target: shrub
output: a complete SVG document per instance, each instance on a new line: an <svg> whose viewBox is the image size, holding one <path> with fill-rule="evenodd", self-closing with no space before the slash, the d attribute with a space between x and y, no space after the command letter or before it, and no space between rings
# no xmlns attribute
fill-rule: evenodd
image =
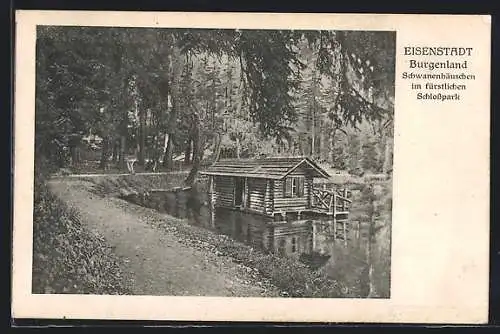
<svg viewBox="0 0 500 334"><path fill-rule="evenodd" d="M103 238L90 232L83 227L75 210L67 206L51 194L43 182L43 178L38 177L35 187L33 232L33 254L32 289L33 293L117 294L128 294L125 278L118 267L118 260L111 251Z"/></svg>

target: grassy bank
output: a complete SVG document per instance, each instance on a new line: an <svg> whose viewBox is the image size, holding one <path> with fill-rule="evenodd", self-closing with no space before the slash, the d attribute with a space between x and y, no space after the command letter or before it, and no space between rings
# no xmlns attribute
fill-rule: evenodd
<svg viewBox="0 0 500 334"><path fill-rule="evenodd" d="M278 256L272 253L265 253L259 250L231 239L223 235L218 235L211 233L206 233L206 230L187 225L180 225L179 229L183 235L193 239L200 239L211 244L213 249L221 255L231 257L234 261L255 269L264 277L269 279L275 285L286 292L291 297L331 298L346 297L356 297L355 288L331 279L319 271L313 271L304 264L296 259Z"/></svg>
<svg viewBox="0 0 500 334"><path fill-rule="evenodd" d="M314 297L318 298L325 297L329 298L342 297L356 297L359 293L355 287L335 281L328 277L326 273L312 270L297 259L280 257L274 254L265 252L234 240L227 236L215 233L205 228L188 224L187 219L182 219L159 213L155 210L124 201L120 203L123 210L138 213L147 218L146 222L154 227L176 235L181 242L191 247L199 248L211 253L230 258L235 262L254 269L264 278L269 280L274 285L287 293L283 294L292 297Z"/></svg>
<svg viewBox="0 0 500 334"><path fill-rule="evenodd" d="M121 190L128 190L140 193L154 189L169 189L182 186L184 180L189 172L176 172L176 173L153 175L118 175L120 176L110 175L87 178L84 179L93 183L95 192L101 195L114 196L118 196Z"/></svg>
<svg viewBox="0 0 500 334"><path fill-rule="evenodd" d="M97 294L128 294L129 290L126 279L120 269L119 264L120 260L116 258L103 238L85 229L80 222L76 211L72 208L68 207L49 192L43 181L38 180L35 186L33 236L33 253L32 292L37 294L44 293Z"/></svg>

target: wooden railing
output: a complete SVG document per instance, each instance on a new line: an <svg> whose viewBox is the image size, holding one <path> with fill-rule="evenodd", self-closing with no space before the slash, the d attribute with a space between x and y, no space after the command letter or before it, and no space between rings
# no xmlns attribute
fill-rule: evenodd
<svg viewBox="0 0 500 334"><path fill-rule="evenodd" d="M341 213L346 213L348 212L351 201L348 197L347 189L339 190L324 189L318 188L313 187L311 194L311 208L320 212L335 215Z"/></svg>

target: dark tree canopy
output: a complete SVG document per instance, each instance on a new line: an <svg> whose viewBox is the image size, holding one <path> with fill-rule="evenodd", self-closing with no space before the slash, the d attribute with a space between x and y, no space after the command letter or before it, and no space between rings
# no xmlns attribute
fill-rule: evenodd
<svg viewBox="0 0 500 334"><path fill-rule="evenodd" d="M129 115L137 109L144 128L147 109L152 112L156 128L171 134L171 140L178 146L190 138L191 126L185 126L195 119L202 123L201 109L209 107L218 118L220 113L222 82L217 83L221 74L215 76L214 67L221 68L222 61L237 64L240 73L241 89L237 97L248 114L248 120L254 123L263 139L289 140L300 117L297 106L304 97L301 85L306 79L304 72L307 65L302 57L303 42L317 55L314 65L317 75L329 78L332 87L327 108L330 119L340 125L349 124L355 127L363 122L392 118L394 90L395 32L335 31L168 29L81 27L60 27L42 26L37 31L37 145L50 146L55 139L64 142L69 134L86 132L90 129L103 136L122 134L132 127ZM212 79L197 79L192 63L208 56L217 58L219 65L212 65ZM203 97L208 100L210 94L216 96L211 104L191 103ZM213 81L213 88L203 87L202 80ZM212 115L213 127L218 124ZM207 131L201 129L200 136Z"/></svg>

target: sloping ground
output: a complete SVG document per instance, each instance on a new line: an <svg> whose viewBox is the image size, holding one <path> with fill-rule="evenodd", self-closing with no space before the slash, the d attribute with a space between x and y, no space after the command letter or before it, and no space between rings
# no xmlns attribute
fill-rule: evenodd
<svg viewBox="0 0 500 334"><path fill-rule="evenodd" d="M119 199L107 196L102 197L91 191L95 185L88 181L78 180L51 180L50 190L60 199L70 206L77 207L82 221L89 230L98 232L103 235L121 261L120 266L130 281L131 293L142 295L189 295L212 296L278 296L281 292L268 281L259 276L255 270L234 262L228 257L220 256L215 252L207 251L207 247L199 247L203 242L187 244L185 239L168 229L154 228L152 221L158 224L158 213L144 208L137 210L124 208L131 205ZM161 220L165 227L183 223L172 217L164 215Z"/></svg>
<svg viewBox="0 0 500 334"><path fill-rule="evenodd" d="M111 250L102 236L96 233L92 233L83 226L76 212L67 206L49 192L43 184L39 183L36 187L34 209L33 238L33 259L32 292L36 294L51 293L96 294L126 294L130 292L127 279L119 266L120 261Z"/></svg>

